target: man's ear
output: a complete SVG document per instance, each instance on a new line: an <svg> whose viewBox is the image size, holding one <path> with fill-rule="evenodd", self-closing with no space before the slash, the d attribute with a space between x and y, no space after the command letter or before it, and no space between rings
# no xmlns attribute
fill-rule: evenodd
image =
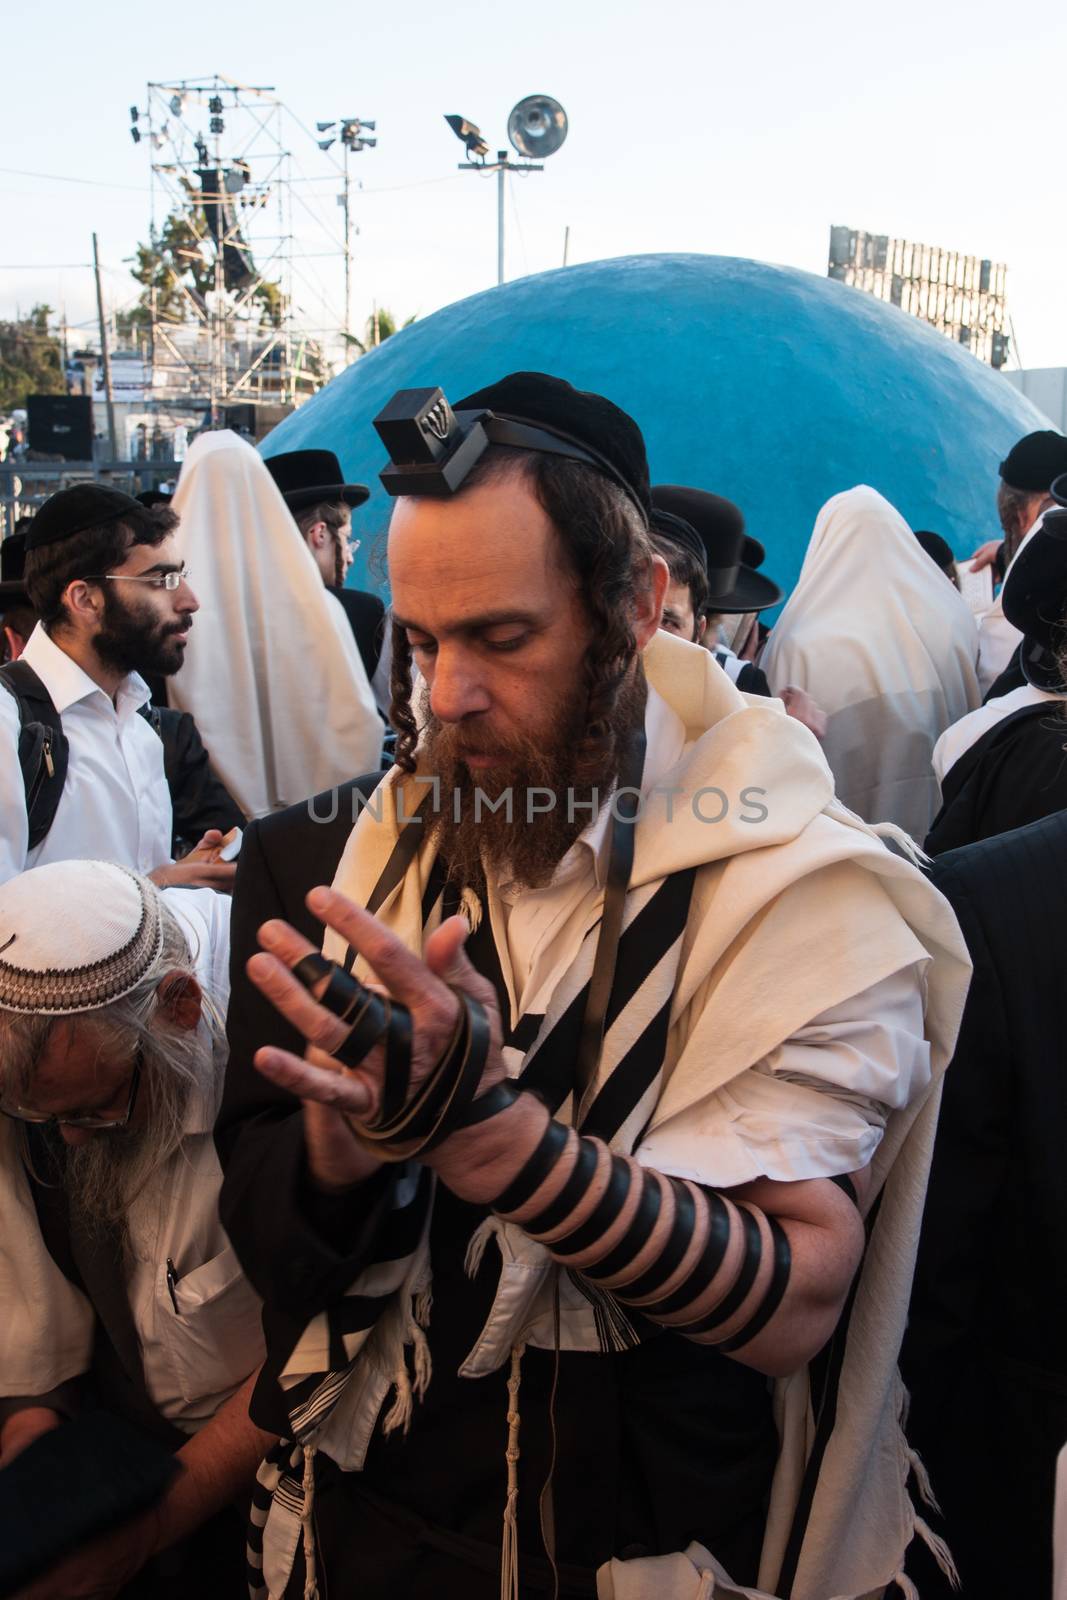
<svg viewBox="0 0 1067 1600"><path fill-rule="evenodd" d="M190 1031L198 1025L202 1015L202 991L196 979L191 974L180 971L172 971L162 978L156 990L156 1000L159 1013L163 1020L182 1031Z"/></svg>
<svg viewBox="0 0 1067 1600"><path fill-rule="evenodd" d="M325 522L320 521L310 525L305 536L310 547L314 549L322 549L327 540L328 530Z"/></svg>
<svg viewBox="0 0 1067 1600"><path fill-rule="evenodd" d="M695 642L699 644L703 642L707 627L708 620L706 615L702 615L697 619L694 643Z"/></svg>
<svg viewBox="0 0 1067 1600"><path fill-rule="evenodd" d="M104 598L102 586L92 583L85 579L78 579L71 582L63 593L62 600L69 618L74 622L86 622L95 626L103 610Z"/></svg>
<svg viewBox="0 0 1067 1600"><path fill-rule="evenodd" d="M639 651L644 649L661 625L663 608L670 577L668 565L662 556L652 552L646 582L636 597L633 628L636 643Z"/></svg>

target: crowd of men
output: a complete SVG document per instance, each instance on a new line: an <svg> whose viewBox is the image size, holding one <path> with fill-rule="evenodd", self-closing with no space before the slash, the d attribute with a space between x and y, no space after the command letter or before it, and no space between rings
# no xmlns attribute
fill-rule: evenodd
<svg viewBox="0 0 1067 1600"><path fill-rule="evenodd" d="M607 399L540 373L514 373L450 406L439 391L401 391L375 422L387 454L389 603L344 585L367 492L323 449L261 457L226 431L195 441L172 500L88 483L58 491L0 544L0 1592L34 1600L355 1597L860 1600L1051 1594L1056 1460L1067 1439L1067 1366L1058 1334L1067 1216L1060 1137L1067 1125L1051 999L1067 873L1067 656L1067 437L1041 431L1016 443L991 485L1005 537L975 552L1000 592L975 618L946 545L864 485L837 493L819 513L795 590L785 599L738 507L703 485L653 485L639 427Z"/></svg>

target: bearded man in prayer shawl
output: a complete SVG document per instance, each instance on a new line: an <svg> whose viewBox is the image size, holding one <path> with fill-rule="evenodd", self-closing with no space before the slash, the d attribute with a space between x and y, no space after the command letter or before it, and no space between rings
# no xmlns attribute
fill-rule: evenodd
<svg viewBox="0 0 1067 1600"><path fill-rule="evenodd" d="M666 570L650 548L647 462L637 425L607 400L542 374L517 373L449 408L439 390L400 393L376 422L394 460L382 479L398 497L390 532L397 763L361 812L328 891L299 873L325 831L296 810L250 828L236 886L230 1074L216 1135L226 1172L220 1211L250 1278L265 1298L268 1359L251 1415L285 1436L262 1466L248 1553L260 1595L459 1596L593 1595L605 1597L789 1596L796 1600L875 1595L904 1578L905 1551L922 1522L911 1505L896 1365L943 1068L958 1026L969 965L948 904L868 827L837 804L817 741L774 702L745 700L705 650L658 631ZM324 953L277 914L327 925Z"/></svg>
<svg viewBox="0 0 1067 1600"><path fill-rule="evenodd" d="M384 731L356 644L340 603L325 588L314 561L261 457L234 433L222 429L197 438L184 462L172 506L181 516L181 546L186 562L199 571L204 592L195 645L168 691L171 705L192 713L222 779L247 816L263 816L378 765Z"/></svg>
<svg viewBox="0 0 1067 1600"><path fill-rule="evenodd" d="M796 586L772 632L760 661L775 694L792 682L807 691L827 715L828 725L821 743L834 776L837 799L871 824L890 822L921 842L940 803L931 763L933 748L943 731L979 704L977 631L973 617L956 588L934 568L900 514L873 488L860 486L831 498L819 513Z"/></svg>

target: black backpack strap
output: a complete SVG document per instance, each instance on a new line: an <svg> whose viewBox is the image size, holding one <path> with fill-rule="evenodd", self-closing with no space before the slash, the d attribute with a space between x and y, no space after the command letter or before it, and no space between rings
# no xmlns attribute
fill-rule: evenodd
<svg viewBox="0 0 1067 1600"><path fill-rule="evenodd" d="M159 707L149 702L139 708L139 713L161 740L163 740L163 728L161 711Z"/></svg>
<svg viewBox="0 0 1067 1600"><path fill-rule="evenodd" d="M68 764L68 743L63 731L61 717L43 683L32 667L21 658L0 666L0 683L15 699L19 709L20 725L18 755L25 791L28 828L28 849L33 849L42 842L51 828L63 790Z"/></svg>

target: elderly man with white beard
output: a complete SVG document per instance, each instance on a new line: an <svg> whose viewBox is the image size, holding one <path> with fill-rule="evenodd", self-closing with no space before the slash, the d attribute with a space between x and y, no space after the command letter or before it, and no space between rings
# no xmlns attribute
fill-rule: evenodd
<svg viewBox="0 0 1067 1600"><path fill-rule="evenodd" d="M220 1173L211 1135L224 1069L220 1008L226 1004L229 901L206 890L158 891L151 881L113 863L68 860L31 869L0 887L0 1212L4 1219L0 1266L0 1473L35 1441L91 1407L117 1414L173 1451L179 1469L153 1507L73 1550L57 1527L54 1548L61 1561L24 1592L32 1600L101 1600L111 1595L231 1594L240 1586L244 1543L234 1504L247 1492L268 1437L249 1421L246 1401L263 1354L258 1298L243 1277L216 1211Z"/></svg>

